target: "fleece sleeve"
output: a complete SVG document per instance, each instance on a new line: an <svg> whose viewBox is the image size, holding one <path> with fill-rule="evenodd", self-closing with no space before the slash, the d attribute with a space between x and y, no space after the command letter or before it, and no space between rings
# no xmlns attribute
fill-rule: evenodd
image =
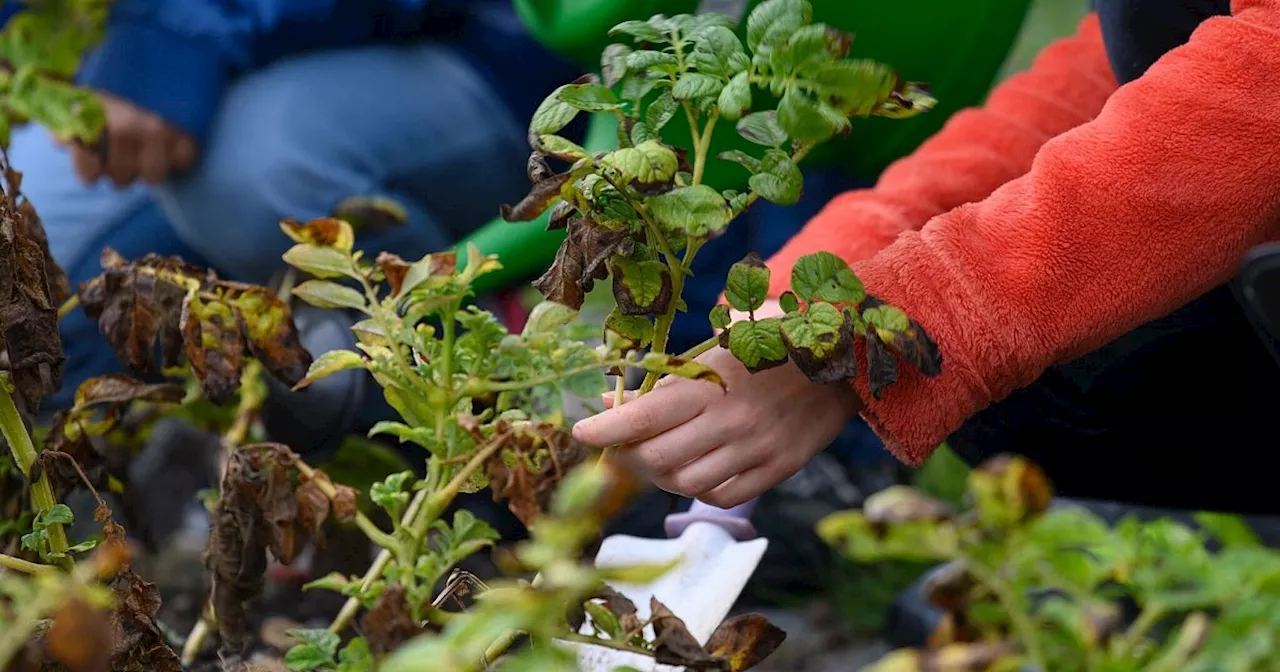
<svg viewBox="0 0 1280 672"><path fill-rule="evenodd" d="M124 98L156 113L203 141L229 77L255 64L255 51L263 38L284 23L322 23L331 18L338 0L118 0L114 1L103 41L84 63L79 79L83 84ZM412 7L425 5L428 0L398 0L399 4Z"/></svg>
<svg viewBox="0 0 1280 672"><path fill-rule="evenodd" d="M1029 70L1007 79L990 94L984 107L961 111L953 116L941 131L911 154L888 167L873 188L848 192L831 201L808 225L767 263L773 272L771 295L776 297L787 290L792 266L801 255L826 249L851 262L866 259L894 241L901 232L919 229L931 218L966 203L982 200L1003 184L1028 172L1036 152L1047 140L1094 118L1116 86L1105 52L1097 18L1089 14L1074 35L1057 41L1041 51Z"/></svg>
<svg viewBox="0 0 1280 672"><path fill-rule="evenodd" d="M877 401L858 383L867 419L893 452L909 463L919 463L969 416L1037 378L1047 367L1095 349L1143 323L1166 314L1231 278L1248 248L1276 237L1280 226L1280 0L1234 0L1232 16L1206 20L1185 45L1167 53L1141 77L1114 93L1097 118L1044 144L1027 174L1006 184L983 201L962 206L932 219L920 231L903 233L889 248L853 266L871 293L902 307L933 335L943 352L943 374L929 380L910 370Z"/></svg>

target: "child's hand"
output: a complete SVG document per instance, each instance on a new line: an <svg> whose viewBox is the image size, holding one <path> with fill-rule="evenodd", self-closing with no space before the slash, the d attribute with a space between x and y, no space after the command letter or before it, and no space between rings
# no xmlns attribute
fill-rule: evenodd
<svg viewBox="0 0 1280 672"><path fill-rule="evenodd" d="M597 447L623 444L626 454L651 471L654 483L665 490L728 508L757 496L793 475L813 456L825 448L863 406L851 387L842 383L824 385L813 383L791 363L753 375L727 349L715 348L698 359L720 373L729 387L727 394L711 384L672 377L665 378L651 393L576 424L574 435L585 444ZM768 316L761 310L756 317Z"/></svg>
<svg viewBox="0 0 1280 672"><path fill-rule="evenodd" d="M195 141L186 133L159 116L124 99L99 92L106 118L102 150L78 145L71 146L72 159L75 172L85 183L92 184L104 177L109 178L117 187L126 187L140 179L148 183L157 184L191 168L198 156Z"/></svg>

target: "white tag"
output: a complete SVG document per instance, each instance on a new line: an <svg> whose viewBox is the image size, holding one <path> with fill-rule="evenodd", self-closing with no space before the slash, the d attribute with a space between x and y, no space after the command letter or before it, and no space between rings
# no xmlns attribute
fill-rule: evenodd
<svg viewBox="0 0 1280 672"><path fill-rule="evenodd" d="M711 12L720 13L730 17L736 22L741 22L745 14L747 4L747 0L700 0L696 12L699 14Z"/></svg>

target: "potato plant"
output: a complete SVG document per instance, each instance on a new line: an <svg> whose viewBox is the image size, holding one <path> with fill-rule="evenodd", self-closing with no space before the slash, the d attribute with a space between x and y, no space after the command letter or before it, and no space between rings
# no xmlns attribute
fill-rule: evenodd
<svg viewBox="0 0 1280 672"><path fill-rule="evenodd" d="M819 534L855 561L905 560L946 562L926 583L927 598L944 614L930 636L928 649L894 651L867 669L882 672L941 669L998 670L1268 670L1280 663L1280 553L1262 546L1248 526L1234 516L1201 513L1195 517L1204 533L1168 519L1145 523L1129 518L1111 527L1081 507L1050 507L1052 495L1048 480L1036 466L1019 457L996 457L971 473L967 488L968 510L960 511L902 485L870 497L863 510L833 514L820 523Z"/></svg>
<svg viewBox="0 0 1280 672"><path fill-rule="evenodd" d="M631 346L664 352L688 271L699 250L759 198L787 206L799 200L803 180L798 164L815 146L849 130L852 117L908 117L930 109L934 102L923 85L902 81L891 68L871 61L847 59L852 37L827 25L811 23L812 9L808 0L771 0L758 6L747 18L745 46L726 17L715 13L661 17L619 24L611 33L629 39L605 49L601 76L588 75L553 92L538 109L529 126L531 191L523 201L503 211L509 221L528 221L551 209L549 227L567 231L553 266L535 283L547 299L578 309L596 281L611 278L615 307L604 327ZM930 338L900 310L867 295L858 278L841 259L827 252L803 257L792 270L791 290L780 299L786 315L756 320L753 312L765 303L770 273L757 257L750 257L732 269L725 290L729 305L752 316L731 326L728 306L717 307L709 317L722 343L753 372L792 361L814 381L832 382L856 377L855 338L865 338L871 389L877 395L898 376L894 350L928 376L938 374L941 356ZM617 119L619 149L592 154L557 134L581 112L610 115ZM747 189L719 191L703 182L704 169L711 160L733 161L748 173ZM760 149L754 154L737 150L709 156L714 132L732 122L737 133ZM674 147L663 142L663 129L681 113L692 132L692 147ZM640 391L651 391L659 374L650 373ZM716 345L712 339L688 354L696 354ZM557 172L551 162L568 165Z"/></svg>

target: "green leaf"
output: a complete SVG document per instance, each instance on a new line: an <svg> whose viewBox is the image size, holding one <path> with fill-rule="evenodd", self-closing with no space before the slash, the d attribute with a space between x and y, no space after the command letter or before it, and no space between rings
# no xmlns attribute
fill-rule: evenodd
<svg viewBox="0 0 1280 672"><path fill-rule="evenodd" d="M576 319L578 314L574 309L559 303L550 301L542 301L533 308L528 317L521 335L527 337L542 334L546 334L555 332Z"/></svg>
<svg viewBox="0 0 1280 672"><path fill-rule="evenodd" d="M606 318L604 328L613 332L626 341L622 348L624 350L631 350L646 347L651 343L654 331L654 324L649 317L623 314L616 306Z"/></svg>
<svg viewBox="0 0 1280 672"><path fill-rule="evenodd" d="M612 259L613 291L618 310L625 315L651 315L665 312L670 304L673 289L670 271L664 263L656 261L635 261L625 257L617 256Z"/></svg>
<svg viewBox="0 0 1280 672"><path fill-rule="evenodd" d="M655 68L664 73L670 74L676 71L678 60L673 54L660 51L646 50L639 50L627 55L625 65L630 72L639 73L651 68Z"/></svg>
<svg viewBox="0 0 1280 672"><path fill-rule="evenodd" d="M848 54L852 41L848 34L825 24L812 24L800 28L793 33L787 43L786 52L794 68L803 71L807 70L806 66L843 59Z"/></svg>
<svg viewBox="0 0 1280 672"><path fill-rule="evenodd" d="M670 90L664 90L651 102L646 110L645 123L656 133L662 130L673 117L679 108L679 104L674 98Z"/></svg>
<svg viewBox="0 0 1280 672"><path fill-rule="evenodd" d="M828 303L815 303L805 313L787 316L781 323L782 335L791 359L812 381L825 384L853 379L857 376L857 364L851 320L845 313Z"/></svg>
<svg viewBox="0 0 1280 672"><path fill-rule="evenodd" d="M631 20L618 24L609 31L609 36L613 37L624 34L632 37L639 42L665 42L665 36L655 25L647 21Z"/></svg>
<svg viewBox="0 0 1280 672"><path fill-rule="evenodd" d="M624 183L636 182L647 185L671 182L679 167L678 158L672 150L658 141L650 140L634 147L615 150L604 157L601 162L616 169L621 175Z"/></svg>
<svg viewBox="0 0 1280 672"><path fill-rule="evenodd" d="M790 291L786 291L779 298L779 304L783 311L789 314L799 310L799 304L796 295Z"/></svg>
<svg viewBox="0 0 1280 672"><path fill-rule="evenodd" d="M380 435L389 435L397 437L401 443L411 442L433 452L439 448L436 443L433 432L427 427L412 427L396 421L379 421L368 431L367 436L372 437Z"/></svg>
<svg viewBox="0 0 1280 672"><path fill-rule="evenodd" d="M893 306L881 305L865 309L862 314L863 320L868 324L874 326L879 330L892 332L897 331L907 331L910 327L910 320L903 311Z"/></svg>
<svg viewBox="0 0 1280 672"><path fill-rule="evenodd" d="M672 90L673 97L679 101L713 97L719 94L724 85L718 77L699 73L690 72L682 75L677 81Z"/></svg>
<svg viewBox="0 0 1280 672"><path fill-rule="evenodd" d="M357 637L347 644L339 654L339 661L336 672L372 672L375 668L375 661L365 638Z"/></svg>
<svg viewBox="0 0 1280 672"><path fill-rule="evenodd" d="M713 329L721 330L727 327L731 324L731 315L729 306L722 304L718 304L710 311L709 320Z"/></svg>
<svg viewBox="0 0 1280 672"><path fill-rule="evenodd" d="M1235 515L1205 512L1196 512L1193 517L1197 524L1218 539L1226 547L1244 547L1255 548L1260 547L1261 543L1252 528L1240 517Z"/></svg>
<svg viewBox="0 0 1280 672"><path fill-rule="evenodd" d="M737 74L730 81L721 91L718 100L718 106L722 117L731 120L737 120L750 111L752 104L752 96L749 82L748 73L744 71Z"/></svg>
<svg viewBox="0 0 1280 672"><path fill-rule="evenodd" d="M584 84L572 84L561 87L559 94L560 100L569 105L580 110L590 112L598 112L611 111L622 107L612 90L602 84L590 83Z"/></svg>
<svg viewBox="0 0 1280 672"><path fill-rule="evenodd" d="M69 506L59 503L38 515L37 520L39 524L43 527L56 524L67 525L73 524L74 520L74 516L72 511Z"/></svg>
<svg viewBox="0 0 1280 672"><path fill-rule="evenodd" d="M602 567L597 569L597 576L606 582L636 585L643 585L651 583L665 575L680 564L680 558L663 563L642 564Z"/></svg>
<svg viewBox="0 0 1280 672"><path fill-rule="evenodd" d="M736 34L729 28L722 26L712 26L703 29L698 33L692 58L693 65L702 73L724 78L728 78L745 71L750 65L750 60Z"/></svg>
<svg viewBox="0 0 1280 672"><path fill-rule="evenodd" d="M579 145L558 135L548 134L538 136L536 149L541 153L549 155L566 162L573 162L587 156L587 152Z"/></svg>
<svg viewBox="0 0 1280 672"><path fill-rule="evenodd" d="M350 287L323 280L308 280L298 285L292 290L292 294L313 306L325 309L354 309L364 311L367 307L367 301L365 295Z"/></svg>
<svg viewBox="0 0 1280 672"><path fill-rule="evenodd" d="M621 638L623 634L621 626L616 615L599 603L592 601L586 601L583 606L594 626L601 632L616 640Z"/></svg>
<svg viewBox="0 0 1280 672"><path fill-rule="evenodd" d="M779 125L776 111L768 110L750 114L742 118L737 125L737 131L744 138L756 144L771 147L779 147L789 140L786 131Z"/></svg>
<svg viewBox="0 0 1280 672"><path fill-rule="evenodd" d="M742 166L753 173L759 170L761 165L761 160L739 150L731 150L720 153L717 157L722 160L730 161Z"/></svg>
<svg viewBox="0 0 1280 672"><path fill-rule="evenodd" d="M838 134L846 132L850 129L850 122L844 115L826 103L811 97L799 88L792 87L785 92L778 106L777 113L778 123L790 137L807 144L816 144L827 141Z"/></svg>
<svg viewBox="0 0 1280 672"><path fill-rule="evenodd" d="M370 490L370 497L373 502L387 511L394 519L398 520L409 501L409 494L403 490L406 485L413 482L415 477L413 472L407 471L388 475L384 480L374 484Z"/></svg>
<svg viewBox="0 0 1280 672"><path fill-rule="evenodd" d="M729 332L729 348L732 354L753 373L782 365L787 362L787 351L780 332L781 320L776 317L752 321L740 321L732 325Z"/></svg>
<svg viewBox="0 0 1280 672"><path fill-rule="evenodd" d="M722 388L727 386L719 374L713 369L699 362L664 353L647 353L637 365L646 371L675 376L692 380L699 380L716 384Z"/></svg>
<svg viewBox="0 0 1280 672"><path fill-rule="evenodd" d="M565 378L561 382L561 387L568 393L581 398L594 399L608 389L608 383L603 370L597 369L589 369Z"/></svg>
<svg viewBox="0 0 1280 672"><path fill-rule="evenodd" d="M708 186L700 184L681 188L650 198L647 203L650 213L666 231L682 233L692 237L704 237L717 235L725 229L732 218L733 214L728 204L718 191Z"/></svg>
<svg viewBox="0 0 1280 672"><path fill-rule="evenodd" d="M861 302L866 296L861 282L844 261L832 253L823 251L800 257L793 267L791 279L792 289L799 298L811 304L814 300L855 304Z"/></svg>
<svg viewBox="0 0 1280 672"><path fill-rule="evenodd" d="M578 109L562 101L559 96L565 87L560 87L544 99L532 116L529 129L530 133L540 135L557 133L571 122L580 113Z"/></svg>
<svg viewBox="0 0 1280 672"><path fill-rule="evenodd" d="M747 44L753 52L759 51L762 45L767 46L784 41L799 27L810 22L812 18L812 8L808 0L767 0L756 7L747 18Z"/></svg>
<svg viewBox="0 0 1280 672"><path fill-rule="evenodd" d="M772 148L762 158L758 171L749 178L749 187L764 199L780 205L792 205L798 202L802 194L803 177L801 171L785 152Z"/></svg>
<svg viewBox="0 0 1280 672"><path fill-rule="evenodd" d="M315 670L331 665L340 643L340 636L334 633L322 629L318 630L292 630L287 633L301 643L291 648L285 656L285 662L288 669L300 671Z"/></svg>
<svg viewBox="0 0 1280 672"><path fill-rule="evenodd" d="M638 145L645 142L659 139L659 137L645 121L636 121L632 126L630 138L633 145Z"/></svg>
<svg viewBox="0 0 1280 672"><path fill-rule="evenodd" d="M758 255L752 252L746 258L732 265L727 277L725 289L725 298L733 308L743 312L754 311L760 308L767 298L770 281L770 272Z"/></svg>
<svg viewBox="0 0 1280 672"><path fill-rule="evenodd" d="M601 72L604 85L613 88L628 72L627 62L628 57L633 51L629 46L619 43L614 43L607 46L602 53L601 62Z"/></svg>
<svg viewBox="0 0 1280 672"><path fill-rule="evenodd" d="M349 256L336 249L308 244L297 244L284 253L283 260L290 265L319 278L332 278L346 276L354 276L354 268Z"/></svg>
<svg viewBox="0 0 1280 672"><path fill-rule="evenodd" d="M316 381L341 371L362 368L366 367L366 360L359 353L348 350L332 350L325 352L313 360L304 379L294 386L294 391L304 389Z"/></svg>

